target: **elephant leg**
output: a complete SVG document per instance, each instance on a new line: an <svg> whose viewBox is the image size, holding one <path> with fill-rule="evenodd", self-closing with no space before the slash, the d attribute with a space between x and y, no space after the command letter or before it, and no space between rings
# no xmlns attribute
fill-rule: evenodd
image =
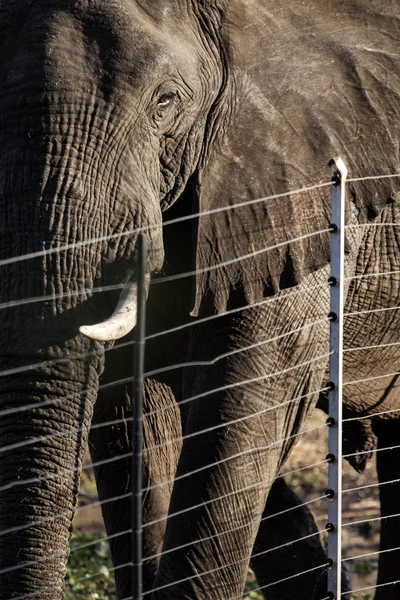
<svg viewBox="0 0 400 600"><path fill-rule="evenodd" d="M166 598L229 600L240 596L243 590L250 558L269 489L316 399L310 390L319 390L326 364L326 351L323 340L323 332L318 328L290 336L283 342L275 337L286 327L295 328L297 318L303 320L308 313L281 301L278 318L264 309L249 310L239 315L223 317L219 321L196 326L190 345L188 361L201 364L197 367L188 367L184 379L182 403L186 401L187 417L184 422L183 445L173 492L164 547L169 552L162 557L152 598L159 600Z"/></svg>
<svg viewBox="0 0 400 600"><path fill-rule="evenodd" d="M400 481L384 485L387 482L400 479L400 449L395 447L400 444L400 419L393 420L374 422L373 427L378 439L377 466L378 479L380 484L379 489L381 508L381 532L378 576L377 585L388 584L399 579L400 550L390 550L400 547L400 517L390 517L400 513ZM400 583L392 585L386 585L376 590L376 600L397 600L400 596Z"/></svg>
<svg viewBox="0 0 400 600"><path fill-rule="evenodd" d="M317 600L325 596L327 592L327 575L325 570L309 570L327 563L327 555L321 544L320 536L313 516L310 511L290 488L282 477L278 477L270 490L254 546L252 559L250 564L255 573L259 585L263 591L264 597L270 600ZM348 571L344 568L342 572L342 592L349 591L350 583ZM304 571L310 571L302 576L295 576ZM281 584L273 584L285 579Z"/></svg>
<svg viewBox="0 0 400 600"><path fill-rule="evenodd" d="M121 386L99 396L90 437L90 446L91 456L94 463L105 461L94 468L99 497L102 502L102 510L113 559L118 598L131 597L131 566L122 566L131 562L132 554L131 455L132 442L131 431L132 405L131 397L126 388ZM152 588L161 552L173 480L179 455L182 435L180 413L170 388L156 380L146 379L144 386L144 416L143 495L143 586L145 591ZM108 421L121 422L104 426ZM147 489L155 485L155 489ZM111 457L114 461L108 462Z"/></svg>

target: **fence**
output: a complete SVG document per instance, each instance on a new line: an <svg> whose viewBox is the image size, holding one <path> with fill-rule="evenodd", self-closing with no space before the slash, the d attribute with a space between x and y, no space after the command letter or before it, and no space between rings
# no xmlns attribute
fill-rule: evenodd
<svg viewBox="0 0 400 600"><path fill-rule="evenodd" d="M332 163L332 182L293 192L297 193L330 186L332 190L332 222L328 229L320 230L302 237L310 237L329 231L331 236L331 271L328 282L325 277L317 281L306 291L314 295L330 288L330 312L311 322L286 331L274 332L268 337L213 357L211 362L206 356L203 361L170 365L145 374L144 369L144 350L146 340L178 330L182 331L194 326L193 321L147 337L144 330L145 268L145 235L141 237L138 266L138 322L135 341L135 359L132 365L133 373L134 412L132 420L133 447L131 451L96 462L89 462L82 467L84 471L132 458L132 489L104 500L94 500L76 509L76 516L95 507L119 502L132 497L132 527L88 542L73 544L71 557L85 549L98 547L107 541L133 533L132 560L104 570L96 571L70 581L68 585L93 581L107 573L115 573L124 569L132 569L133 576L132 595L123 600L148 598L152 592L167 590L175 584L211 575L216 578L227 569L231 569L241 564L247 565L250 559L248 554L229 562L200 573L156 586L151 590L143 591L142 568L145 562L185 548L190 548L199 543L216 540L245 529L255 523L231 523L225 530L207 534L203 538L190 541L173 548L164 548L152 555L142 556L142 533L144 529L166 520L164 516L142 523L142 512L140 508L149 492L200 474L214 466L225 465L243 455L267 452L309 434L329 430L329 447L324 458L280 473L277 478L293 476L307 469L321 468L328 465L328 481L322 494L292 506L263 516L261 522L271 522L274 518L293 513L297 510L325 501L328 509L328 521L325 527L319 527L302 537L289 540L272 548L252 551L253 560L294 545L307 539L327 535L327 559L319 564L263 585L254 584L251 593L255 599L257 592L264 592L286 582L313 572L327 572L327 595L318 599L325 600L346 596L341 587L342 543L342 530L355 525L399 517L398 513L364 519L358 519L342 524L342 498L358 489L365 490L398 483L400 478L342 490L342 458L352 458L350 452L343 457L341 436L342 424L342 391L344 387L399 376L397 371L343 382L343 352L358 352L379 347L394 349L400 342L370 343L362 347L346 348L343 342L344 322L351 315L369 315L398 310L398 305L362 310L346 314L344 310L345 285L355 280L393 276L400 273L397 269L384 270L347 277L345 273L345 230L355 225L345 225L344 214L344 197L346 186L346 169L340 159ZM329 352L317 352L317 355L281 370L271 372L224 385L224 389L233 389L253 383L270 381L281 375L295 377L297 371L329 360L329 382L322 387L304 392L277 405L262 407L257 411L198 430L183 434L178 438L172 437L151 447L143 448L143 419L170 410L170 405L143 412L143 377L188 366L195 367L201 364L215 364L231 356L278 343L292 335L307 332L315 328L323 328L330 323L330 343ZM179 474L169 480L163 480L143 488L141 473L143 458L146 454L220 429L253 422L254 418L259 418L321 393L329 393L329 416L326 422L306 427L305 431L301 430L262 446L255 444L240 452L222 457L212 464L208 463ZM169 520L177 515L187 513L207 503L211 505L232 496L256 492L265 486L265 480L252 481L248 486L225 490L219 495L169 514ZM227 311L224 316L234 314L240 311L269 306L276 302L284 302L306 292L293 287L277 297L269 297L256 303ZM70 430L50 434L45 438L32 438L18 444L3 447L0 451L7 452L17 447L28 448L47 439L58 437L68 440ZM400 411L400 407L385 411L377 410L372 413L344 419L344 422L360 421ZM179 403L181 408L221 390L217 388L183 398ZM364 552L347 558L347 560L361 559L395 551L400 548L394 547L372 552ZM381 587L392 586L400 581L395 580L353 590L353 594L367 592ZM127 419L119 417L104 423L94 424L92 428L116 427L126 423ZM360 228L396 227L398 222L385 221L356 226ZM133 381L129 378L102 384L102 390L118 385L131 385ZM62 473L49 473L36 479L39 484L59 478ZM17 260L24 260L38 256L39 252L0 262L1 266ZM26 480L16 480L0 489L0 493L13 487L27 484ZM196 323L212 322L220 318L221 314L197 319ZM248 258L260 252L266 252L289 242L282 242L243 257ZM2 377L25 371L22 367L2 371ZM37 303L49 299L44 297L24 299L21 304ZM383 448L363 449L358 454L371 454L387 450ZM17 564L2 569L1 573L18 571L22 565ZM75 249L76 244L44 252L51 253ZM20 528L11 527L0 532L0 536L17 532ZM108 286L94 291L102 292L120 288L122 286ZM41 525L40 519L25 526L26 528ZM59 402L52 400L47 402L55 406L66 400L61 397ZM21 414L33 406L29 405L17 409ZM14 600L37 596L35 594L17 596ZM241 206L237 204L220 210L233 210ZM119 343L117 347L132 345L132 341ZM196 273L183 273L174 278L178 279ZM102 239L90 240L81 244L106 241ZM251 202L266 202L264 197ZM231 600L241 597L237 595L224 599ZM50 518L55 520L63 515L57 514ZM192 215L178 220L190 220ZM42 561L52 558L48 555ZM113 237L128 235L124 233ZM0 307L7 308L10 303ZM2 416L8 414L4 409ZM80 465L75 469L80 472ZM209 270L222 266L218 265Z"/></svg>

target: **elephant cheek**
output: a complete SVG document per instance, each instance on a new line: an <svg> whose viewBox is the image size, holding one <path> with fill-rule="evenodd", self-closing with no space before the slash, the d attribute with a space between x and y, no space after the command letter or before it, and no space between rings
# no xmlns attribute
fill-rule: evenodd
<svg viewBox="0 0 400 600"><path fill-rule="evenodd" d="M16 376L0 378L0 600L7 600L15 596L27 595L35 600L62 600L72 517L79 487L79 471L88 435L93 405L97 392L100 361L96 356L89 361L61 362L56 366L42 368ZM89 344L80 340L73 350L78 354L82 344Z"/></svg>

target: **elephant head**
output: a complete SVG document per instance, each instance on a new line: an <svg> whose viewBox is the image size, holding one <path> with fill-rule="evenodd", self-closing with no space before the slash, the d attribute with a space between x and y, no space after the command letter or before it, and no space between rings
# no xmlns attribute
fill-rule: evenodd
<svg viewBox="0 0 400 600"><path fill-rule="evenodd" d="M1 358L0 413L0 598L31 594L38 598L62 598L67 545L78 487L78 475L104 359L104 343L126 334L134 325L134 265L137 231L144 230L149 241L148 273L158 271L163 264L162 214L182 193L202 159L208 142L217 134L217 115L224 112L219 103L226 83L219 38L219 9L216 3L197 3L184 7L172 2L31 1L0 1L1 58L0 67L0 209L1 213L0 288L0 350ZM123 289L119 302L114 290L105 295L93 293L101 286Z"/></svg>
<svg viewBox="0 0 400 600"><path fill-rule="evenodd" d="M321 0L306 14L286 13L287 2L223 0L0 0L0 598L23 597L58 600L63 597L67 542L78 488L79 470L104 362L104 342L123 336L134 326L134 262L138 230L145 231L149 241L148 275L162 269L165 247L161 225L178 198L184 214L197 217L187 229L195 251L196 290L186 314L200 315L243 305L297 284L328 264L328 194L310 190L306 202L291 194L282 212L279 198L261 202L262 198L326 180L325 163L340 151L355 177L369 169L371 155L377 170L385 174L398 170L399 80L389 89L384 75L393 69L390 39L396 39L398 16L393 3L384 14L386 37L368 4L382 12L382 0L350 2L353 11L360 3L368 16L358 32L365 46L379 44L388 51L381 56L385 68L376 69L371 55L354 45L354 18L351 11L338 17L329 0ZM353 183L353 208L362 221L374 217L394 192L390 183ZM375 93L364 93L373 78ZM367 136L370 121L374 128L373 136Z"/></svg>

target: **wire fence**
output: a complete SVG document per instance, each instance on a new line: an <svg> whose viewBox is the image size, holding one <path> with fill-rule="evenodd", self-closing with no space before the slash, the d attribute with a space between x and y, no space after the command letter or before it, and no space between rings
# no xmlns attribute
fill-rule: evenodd
<svg viewBox="0 0 400 600"><path fill-rule="evenodd" d="M400 374L398 300L392 291L400 273L400 260L391 255L389 270L379 258L360 264L360 247L368 248L376 229L387 228L388 232L399 226L396 205L388 205L373 222L356 223L344 212L346 183L400 177L400 174L348 179L340 162L334 163L332 181L166 221L164 227L275 200L317 191L332 193L332 222L325 227L203 268L160 276L151 282L150 297L162 293L162 285L223 269L238 261L247 261L293 243L328 235L332 238L331 271L325 266L298 285L252 303L179 322L166 318L145 332L141 309L135 337L101 347L93 343L88 350L1 369L0 380L68 367L72 363L105 357L106 365L128 360L129 368L116 369L117 376L100 379L89 443L91 456L76 455L73 466L63 467L59 459L46 468L30 467L30 476L8 475L0 480L0 505L20 489L37 493L39 507L24 518L1 525L0 550L17 538L31 543L36 531L55 531L51 552L19 547L16 560L0 556L0 576L11 582L43 564L62 566L70 558L65 592L75 598L116 598L114 575L121 599L192 597L201 588L209 598L260 598L287 589L294 599L298 590L316 600L344 597L365 598L380 588L400 589L392 557L399 550L397 498L400 476L396 471L396 421L399 410L397 379ZM0 449L0 460L17 454L22 462L47 447L57 455L86 436L87 424L82 422L53 426L45 418L40 435L25 433L15 440L6 435ZM36 393L16 406L4 404L0 411L2 423L15 416L19 423L65 409L92 394L92 384L86 383L78 394L65 392L40 400ZM0 260L0 267L126 237L139 236L143 241L153 225ZM0 303L0 311L75 297L79 300L124 289L118 284L26 298ZM82 484L77 507L72 508L70 499L55 503L52 512L41 513L41 498L53 490L62 497L68 482L82 474ZM59 582L9 597L14 600L62 597ZM343 459L358 467L365 458L377 463L379 480L365 471L357 482ZM69 549L59 545L56 532L74 513L75 532ZM373 544L364 542L342 557L342 547L364 526ZM324 405L329 400L328 415L309 421L310 414L317 401ZM309 439L310 446L297 463L295 443ZM345 250L345 237L355 233L358 240L354 252ZM146 254L141 254L142 282L139 292L145 295ZM365 503L354 512L348 510L355 496ZM352 593L345 570L347 562L353 570ZM248 579L246 591L241 591L250 565L256 574ZM358 569L368 570L366 584L360 582ZM158 348L170 351L160 365ZM318 481L306 490L307 474ZM383 521L381 546L377 547L377 533ZM141 353L145 346L151 348L146 363ZM107 526L106 532L98 513L101 508ZM97 511L94 526L87 515ZM387 251L389 233L381 239ZM184 335L186 350L178 350ZM314 308L303 311L304 301ZM109 544L115 561L111 566ZM309 509L315 509L315 521Z"/></svg>

